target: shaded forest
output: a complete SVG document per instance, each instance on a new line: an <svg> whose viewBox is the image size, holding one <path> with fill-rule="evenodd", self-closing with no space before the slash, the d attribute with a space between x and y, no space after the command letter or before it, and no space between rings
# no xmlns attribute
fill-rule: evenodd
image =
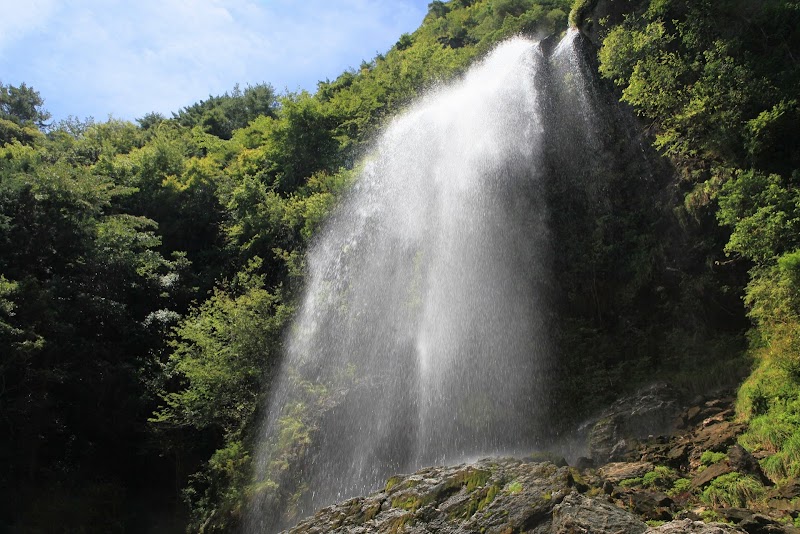
<svg viewBox="0 0 800 534"><path fill-rule="evenodd" d="M277 488L276 480L251 480L256 424L281 357L283 338L304 287L305 253L319 227L358 172L358 164L384 123L427 89L458 76L503 38L521 33L539 38L562 35L569 24L582 30L585 47L598 72L598 84L632 120L607 133L608 150L629 126L656 162L652 167L599 165L587 154L571 180L552 180L547 186L559 277L553 289L554 389L554 433L567 432L592 410L643 384L666 379L688 395L719 387L739 387L737 413L750 426L739 442L750 450L767 451L761 467L779 485L800 476L800 105L800 3L789 0L453 0L432 2L419 30L400 36L394 48L318 86L316 93L279 94L267 83L242 88L187 106L168 117L150 113L134 122L71 119L51 124L42 95L29 86L0 85L0 426L0 532L233 531L249 501ZM313 445L315 421L305 412L281 427L285 461L276 476L292 477L292 464Z"/></svg>

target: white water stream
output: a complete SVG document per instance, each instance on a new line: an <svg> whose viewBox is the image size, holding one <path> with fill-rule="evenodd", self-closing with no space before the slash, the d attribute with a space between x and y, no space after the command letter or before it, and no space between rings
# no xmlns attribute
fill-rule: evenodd
<svg viewBox="0 0 800 534"><path fill-rule="evenodd" d="M549 59L538 42L516 37L504 43L455 83L431 93L391 123L365 162L363 172L310 251L306 294L288 341L288 350L270 401L262 449L256 459L256 479L279 485L300 481L294 505L298 514L380 487L390 475L432 464L449 464L482 455L524 453L538 446L543 422L538 407L549 402L546 376L549 363L546 296L549 282L551 250L542 182L545 127L540 91L554 86L541 78L549 72L574 68L569 35ZM248 529L254 533L277 523L264 506L251 512ZM578 86L577 112L585 104Z"/></svg>

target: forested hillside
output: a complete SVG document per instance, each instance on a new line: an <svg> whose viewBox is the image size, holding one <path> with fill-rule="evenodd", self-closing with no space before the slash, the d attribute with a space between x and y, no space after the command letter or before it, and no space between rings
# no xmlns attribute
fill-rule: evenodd
<svg viewBox="0 0 800 534"><path fill-rule="evenodd" d="M320 82L316 94L279 94L267 83L242 88L184 107L169 118L153 113L132 122L69 120L49 125L44 96L27 86L0 85L0 422L0 532L230 531L238 525L248 501L277 488L273 480L250 480L256 425L282 353L283 338L304 287L305 253L317 229L358 173L359 161L383 124L429 87L457 76L504 37L521 33L537 37L560 36L570 23L581 28L611 104L633 117L629 123L654 161L652 168L603 166L602 186L581 182L582 171L547 184L559 277L552 295L554 433L565 431L585 415L625 391L654 380L672 381L688 395L710 388L741 385L737 411L750 428L740 439L747 449L767 451L761 465L776 483L800 476L800 105L800 2L786 0L532 0L455 0L432 2L419 30L400 36L394 48L331 80ZM298 417L282 435L287 453L284 475L314 440L314 423ZM593 169L591 156L582 155L586 174Z"/></svg>
<svg viewBox="0 0 800 534"><path fill-rule="evenodd" d="M737 284L724 288L743 299L752 327L748 332L749 354L755 367L739 391L737 410L741 418L749 423L749 429L740 440L745 447L770 453L761 463L770 478L780 481L800 475L800 355L798 351L800 271L798 181L800 177L800 109L798 101L800 34L800 2L769 0L756 3L731 0L719 2L687 1L642 1L626 13L608 11L606 19L576 21L601 37L600 73L620 87L622 101L631 104L647 124L657 148L673 162L681 177L678 183L688 224L703 227L705 256L719 277L746 271L743 289ZM590 9L590 1L580 7Z"/></svg>

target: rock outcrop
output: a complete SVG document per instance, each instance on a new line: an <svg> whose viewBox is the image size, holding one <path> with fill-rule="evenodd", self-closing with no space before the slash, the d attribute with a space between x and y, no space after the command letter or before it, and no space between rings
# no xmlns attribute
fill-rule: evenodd
<svg viewBox="0 0 800 534"><path fill-rule="evenodd" d="M576 482L571 469L550 463L531 463L521 460L507 458L494 460L483 460L471 465L427 468L407 476L397 476L388 480L384 489L367 497L359 497L321 510L313 517L301 523L289 531L293 534L395 532L549 532L554 508L575 490Z"/></svg>
<svg viewBox="0 0 800 534"><path fill-rule="evenodd" d="M584 425L588 430L588 452L597 465L611 461L618 461L628 459L630 450L639 442L653 436L666 434L673 430L681 410L676 391L666 384L658 383L618 400L608 408Z"/></svg>
<svg viewBox="0 0 800 534"><path fill-rule="evenodd" d="M510 458L502 458L451 467L426 468L411 475L397 476L388 480L384 489L369 496L356 498L325 508L288 531L292 534L440 533L533 534L637 534L690 532L700 534L745 533L732 525L705 523L688 519L673 521L651 528L633 513L614 504L610 498L583 480L575 468L559 467L549 462L538 463Z"/></svg>
<svg viewBox="0 0 800 534"><path fill-rule="evenodd" d="M687 408L677 410L667 390L654 389L639 402L617 404L610 413L615 414L617 430L607 435L619 436L641 427L624 421L623 413L636 420L641 414L660 414L660 425L671 419L672 434L628 439L619 456L621 461L609 462L605 453L588 462L584 457L580 468L535 458L521 459L510 458L488 459L452 467L429 467L413 474L391 477L381 491L324 508L288 531L293 534L347 533L354 534L379 533L613 534L634 533L759 534L800 532L788 523L800 518L800 481L774 488L764 476L756 459L735 442L742 427L733 420L732 397L723 395L713 399L697 399ZM763 497L749 509L728 505L715 505L701 496L706 488L730 473L751 477L763 485ZM704 522L700 518L720 520L726 523Z"/></svg>

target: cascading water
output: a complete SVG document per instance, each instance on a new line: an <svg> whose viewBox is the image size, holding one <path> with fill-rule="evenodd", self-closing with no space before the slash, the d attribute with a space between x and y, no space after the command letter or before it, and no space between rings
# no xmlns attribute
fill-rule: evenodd
<svg viewBox="0 0 800 534"><path fill-rule="evenodd" d="M265 481L267 500L256 503L248 518L250 532L272 529L282 521L349 496L375 490L391 475L431 464L454 463L481 455L530 452L542 437L548 380L547 296L552 278L543 177L546 143L542 87L551 87L549 72L569 65L566 43L554 70L540 44L520 37L504 43L456 83L432 93L392 122L380 139L353 187L310 251L307 291L288 341L288 350L272 396L264 428L265 442L256 460L256 480ZM275 506L289 507L280 520Z"/></svg>

